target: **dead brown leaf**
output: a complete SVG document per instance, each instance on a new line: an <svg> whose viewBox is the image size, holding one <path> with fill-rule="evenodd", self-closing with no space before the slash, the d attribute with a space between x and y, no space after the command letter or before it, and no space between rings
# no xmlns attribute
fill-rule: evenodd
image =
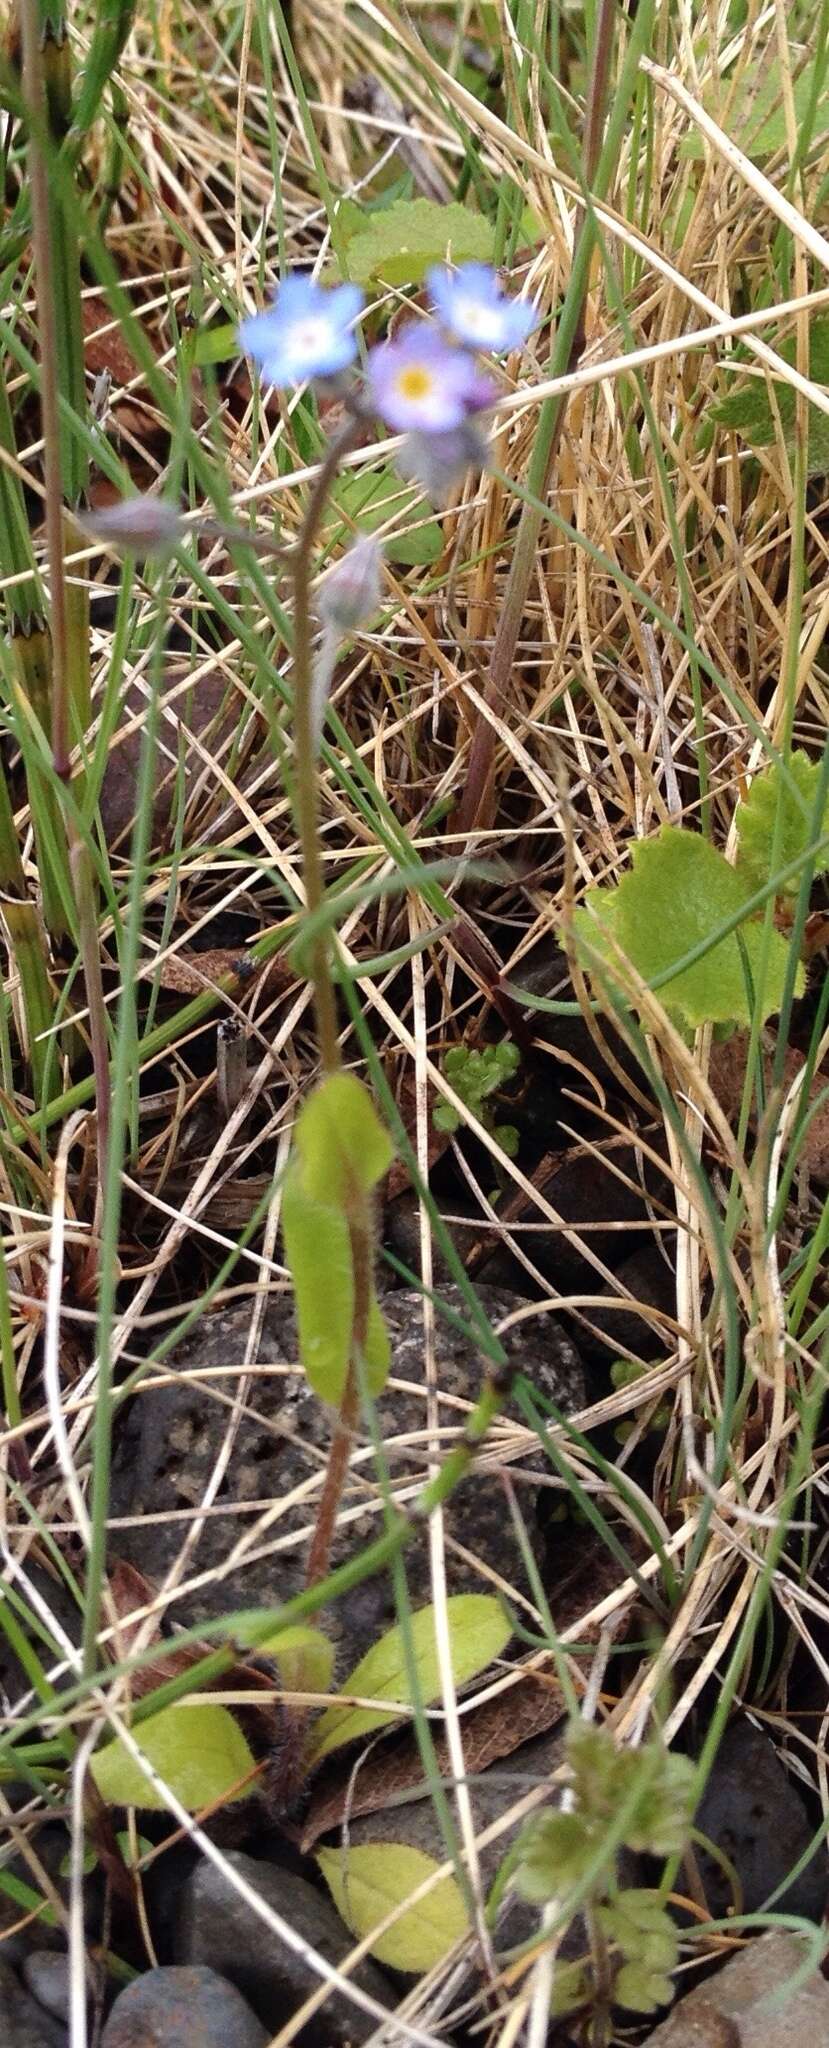
<svg viewBox="0 0 829 2048"><path fill-rule="evenodd" d="M382 1810L393 1796L410 1790L425 1789L422 1759L416 1741L409 1733L384 1744L362 1767L355 1780L351 1764L337 1769L335 1778L322 1778L304 1822L301 1847L306 1854L321 1836L337 1828L345 1820ZM469 1776L476 1776L558 1722L564 1711L560 1690L553 1674L526 1673L514 1686L490 1699L462 1719L465 1768ZM452 1777L446 1737L440 1736L435 1741L436 1762L441 1776Z"/></svg>
<svg viewBox="0 0 829 2048"><path fill-rule="evenodd" d="M727 1117L733 1121L738 1116L745 1082L747 1052L749 1040L747 1032L738 1032L726 1041L711 1048L710 1074L712 1086ZM814 1180L821 1185L829 1184L829 1103L825 1103L812 1117L805 1135L799 1146L799 1157ZM805 1065L804 1055L794 1048L787 1048L783 1069L783 1088L787 1091ZM814 1103L827 1086L825 1066L813 1078L809 1092L809 1103ZM771 1087L773 1049L764 1055L764 1071L766 1087Z"/></svg>

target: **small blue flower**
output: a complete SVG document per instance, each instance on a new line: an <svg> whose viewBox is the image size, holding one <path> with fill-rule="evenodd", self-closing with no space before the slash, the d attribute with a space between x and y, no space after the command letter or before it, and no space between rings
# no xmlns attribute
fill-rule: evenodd
<svg viewBox="0 0 829 2048"><path fill-rule="evenodd" d="M375 409L387 424L398 432L415 432L423 435L448 433L473 414L490 406L498 394L493 386L481 376L471 356L444 343L434 329L422 324L412 324L393 340L380 345L369 352L367 367L368 394Z"/></svg>
<svg viewBox="0 0 829 2048"><path fill-rule="evenodd" d="M243 349L255 359L268 383L281 387L297 385L313 378L333 376L353 362L358 348L352 325L363 309L364 295L357 285L347 284L332 288L321 287L303 272L292 272L281 282L273 307L240 323L239 336Z"/></svg>
<svg viewBox="0 0 829 2048"><path fill-rule="evenodd" d="M467 263L454 272L442 266L433 267L427 274L427 283L436 309L445 327L454 338L468 347L495 353L501 353L524 345L529 335L538 324L539 316L532 304L525 300L507 297L502 291L495 271L485 264Z"/></svg>

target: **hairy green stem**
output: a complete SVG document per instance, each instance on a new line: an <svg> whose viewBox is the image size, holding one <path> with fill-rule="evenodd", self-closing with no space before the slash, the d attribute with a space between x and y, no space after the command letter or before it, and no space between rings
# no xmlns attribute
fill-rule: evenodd
<svg viewBox="0 0 829 2048"><path fill-rule="evenodd" d="M292 563L294 603L293 681L296 809L300 835L307 912L314 915L322 906L324 890L320 847L317 748L313 724L312 673L311 567L313 551L329 491L344 455L358 444L363 423L354 417L330 445L314 483ZM334 1073L339 1065L337 1020L328 938L321 932L309 948L309 973L313 987L322 1072Z"/></svg>

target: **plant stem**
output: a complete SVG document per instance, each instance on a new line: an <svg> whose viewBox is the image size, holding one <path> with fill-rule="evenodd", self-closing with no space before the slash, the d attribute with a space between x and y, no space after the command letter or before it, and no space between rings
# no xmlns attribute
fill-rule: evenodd
<svg viewBox="0 0 829 2048"><path fill-rule="evenodd" d="M300 835L307 912L312 914L321 908L324 893L320 847L317 753L312 700L312 627L310 598L312 553L330 488L344 455L358 444L363 422L353 417L328 449L314 483L293 560L294 625L293 680L296 806ZM334 1073L339 1065L337 1018L327 936L322 932L309 947L309 972L313 986L322 1073Z"/></svg>
<svg viewBox="0 0 829 2048"><path fill-rule="evenodd" d="M312 1587L328 1574L337 1512L348 1469L352 1438L359 1406L358 1364L365 1348L371 1297L372 1255L372 1234L371 1221L364 1198L360 1197L360 1210L348 1221L354 1282L354 1311L352 1329L352 1354L341 1404L331 1444L325 1478L306 1568L306 1584Z"/></svg>

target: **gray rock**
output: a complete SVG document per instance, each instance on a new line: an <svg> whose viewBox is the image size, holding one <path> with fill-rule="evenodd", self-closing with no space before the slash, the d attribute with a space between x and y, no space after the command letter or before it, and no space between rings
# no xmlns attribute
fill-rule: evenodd
<svg viewBox="0 0 829 2048"><path fill-rule="evenodd" d="M215 1575L171 1605L176 1620L194 1622L240 1607L277 1605L301 1589L314 1508L330 1439L331 1419L297 1370L294 1319L288 1304L276 1302L267 1309L258 1358L225 1480L186 1574ZM174 1382L138 1395L119 1432L113 1484L111 1549L157 1580L167 1575L204 1493L224 1441L242 1366L249 1321L248 1307L234 1307L205 1320L169 1360ZM421 1298L412 1291L387 1294L383 1303L393 1342L392 1379L376 1408L394 1488L408 1500L427 1476L429 1459ZM483 1590L492 1585L486 1569L527 1591L526 1577L496 1474L483 1463L458 1488L445 1513L449 1590ZM542 1392L572 1413L585 1403L583 1375L574 1345L551 1316L541 1315L508 1331L504 1347ZM455 1442L484 1379L483 1358L440 1314L436 1334L440 1443L443 1453ZM396 1617L391 1580L385 1572L355 1588L332 1608L325 1624L343 1642L346 1671ZM374 1448L364 1436L353 1461L333 1562L352 1556L383 1530ZM409 1590L416 1607L432 1597L426 1536L405 1551ZM485 1287L478 1292L486 1312L497 1323L519 1304L517 1297ZM535 1542L533 1489L522 1484L519 1497ZM539 1469L540 1453L522 1450L513 1471ZM459 1291L447 1287L443 1297L457 1313L465 1312ZM503 1424L488 1449L510 1443ZM235 1546L244 1542L248 1551L225 1570ZM256 1523L268 1511L268 1528L256 1535Z"/></svg>
<svg viewBox="0 0 829 2048"><path fill-rule="evenodd" d="M186 2048L236 2048L266 2048L268 2035L238 1991L213 1969L204 1967L172 1967L149 1970L128 1986L116 2000L102 2034L102 2048Z"/></svg>
<svg viewBox="0 0 829 2048"><path fill-rule="evenodd" d="M24 1961L22 1971L25 1984L38 2004L57 2019L68 2021L70 2012L70 1981L69 1960L67 1954L41 1949L31 1951Z"/></svg>
<svg viewBox="0 0 829 2048"><path fill-rule="evenodd" d="M696 1826L718 1846L735 1866L743 1892L743 1911L758 1912L788 1876L808 1846L813 1831L796 1787L787 1775L770 1740L746 1719L737 1719L725 1731L696 1818ZM829 1862L825 1845L821 1845L799 1877L775 1902L778 1910L821 1920L829 1897ZM696 1854L708 1904L714 1917L722 1917L732 1905L732 1889L720 1864L698 1847Z"/></svg>
<svg viewBox="0 0 829 2048"><path fill-rule="evenodd" d="M66 2028L44 2012L21 1985L14 1971L6 1961L0 1958L0 2040L5 2048L68 2048L68 2037Z"/></svg>
<svg viewBox="0 0 829 2048"><path fill-rule="evenodd" d="M183 1888L177 1924L176 1952L182 1961L200 1963L207 1958L239 1988L271 2034L285 2024L320 1983L319 1975L285 1944L280 1943L264 1921L256 1917L213 1863L203 1860ZM298 1934L334 1965L347 1955L354 1943L327 1896L292 1871L233 1851L226 1860ZM327 1995L324 2006L298 2037L304 2048L342 2048L367 2039L377 2024L336 1987ZM355 1983L387 2009L394 2007L396 1995L377 1966L366 1960L353 1975Z"/></svg>
<svg viewBox="0 0 829 2048"><path fill-rule="evenodd" d="M645 2048L803 2048L804 2041L820 2048L829 2040L829 1982L816 1970L792 1992L786 1984L801 1967L807 1949L805 1941L787 1930L776 1929L749 1944L744 1951L732 1957L715 1977L680 2001L671 2014L648 2038ZM774 1999L777 2009L768 2009Z"/></svg>

